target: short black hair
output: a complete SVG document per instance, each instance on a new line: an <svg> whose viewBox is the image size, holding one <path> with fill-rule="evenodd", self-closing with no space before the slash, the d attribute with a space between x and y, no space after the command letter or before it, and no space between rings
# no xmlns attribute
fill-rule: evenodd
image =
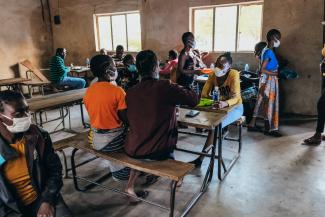
<svg viewBox="0 0 325 217"><path fill-rule="evenodd" d="M10 90L0 91L0 112L2 112L4 111L3 104L8 104L6 103L14 102L25 99L23 95L19 92L14 91Z"/></svg>
<svg viewBox="0 0 325 217"><path fill-rule="evenodd" d="M178 52L175 50L170 50L169 52L169 56L173 59L177 59L178 57Z"/></svg>
<svg viewBox="0 0 325 217"><path fill-rule="evenodd" d="M262 52L262 51L267 45L267 43L263 41L260 42L255 45L254 52L255 55L260 56Z"/></svg>
<svg viewBox="0 0 325 217"><path fill-rule="evenodd" d="M116 50L118 50L122 49L124 52L124 47L121 45L117 45L116 48Z"/></svg>
<svg viewBox="0 0 325 217"><path fill-rule="evenodd" d="M272 30L269 30L266 36L268 42L269 42L276 36L279 38L281 38L281 32L279 30L275 29L270 29Z"/></svg>
<svg viewBox="0 0 325 217"><path fill-rule="evenodd" d="M134 59L134 57L130 54L126 54L123 59L123 63L124 65L129 61Z"/></svg>
<svg viewBox="0 0 325 217"><path fill-rule="evenodd" d="M185 44L187 41L189 37L194 37L194 34L191 32L185 32L182 36L182 42Z"/></svg>
<svg viewBox="0 0 325 217"><path fill-rule="evenodd" d="M230 64L234 63L233 62L233 60L230 52L226 52L222 54L218 57L217 62L219 60L223 57L225 57Z"/></svg>
<svg viewBox="0 0 325 217"><path fill-rule="evenodd" d="M145 50L139 52L136 57L136 66L139 72L142 77L151 76L152 74L152 72L154 72L158 66L158 62L156 54L151 50Z"/></svg>
<svg viewBox="0 0 325 217"><path fill-rule="evenodd" d="M65 48L57 48L56 51L56 55L62 54L64 52Z"/></svg>
<svg viewBox="0 0 325 217"><path fill-rule="evenodd" d="M114 71L116 70L113 59L110 56L106 55L97 55L93 57L92 58L90 62L90 68L95 77L103 77L107 71L107 70Z"/></svg>

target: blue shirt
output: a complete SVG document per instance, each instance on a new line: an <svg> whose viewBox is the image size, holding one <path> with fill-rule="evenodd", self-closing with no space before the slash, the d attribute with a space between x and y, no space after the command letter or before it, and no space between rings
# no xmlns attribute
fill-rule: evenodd
<svg viewBox="0 0 325 217"><path fill-rule="evenodd" d="M268 62L265 69L269 71L277 71L278 67L278 61L275 55L275 54L272 49L266 49L264 53L261 57L261 62L263 63L264 61L268 61Z"/></svg>

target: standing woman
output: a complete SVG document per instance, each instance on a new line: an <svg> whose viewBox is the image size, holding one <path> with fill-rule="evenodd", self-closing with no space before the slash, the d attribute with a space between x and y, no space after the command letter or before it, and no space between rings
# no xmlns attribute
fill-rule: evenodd
<svg viewBox="0 0 325 217"><path fill-rule="evenodd" d="M260 78L259 91L257 100L254 111L253 117L248 127L248 131L261 131L256 125L256 118L260 117L264 118L265 122L265 127L264 134L269 136L280 137L282 136L279 131L279 94L278 71L278 61L273 50L274 48L278 48L280 45L281 33L275 29L271 29L267 34L267 47L264 48L260 54L259 59L261 64L260 71Z"/></svg>
<svg viewBox="0 0 325 217"><path fill-rule="evenodd" d="M201 74L201 70L196 70L195 68L196 62L196 58L194 53L193 50L195 47L195 39L193 33L189 32L185 32L182 37L182 41L184 45L184 47L181 52L178 59L178 63L177 74L178 72L177 83L180 85L185 87L190 88L194 80L194 75L198 75Z"/></svg>

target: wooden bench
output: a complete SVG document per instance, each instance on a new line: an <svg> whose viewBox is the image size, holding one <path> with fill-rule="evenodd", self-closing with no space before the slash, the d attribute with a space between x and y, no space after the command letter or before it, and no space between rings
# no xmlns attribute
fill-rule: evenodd
<svg viewBox="0 0 325 217"><path fill-rule="evenodd" d="M112 189L99 183L98 181L94 181L78 176L77 175L75 160L75 155L78 150L81 150L87 153L94 155L95 157L114 162L139 171L151 174L171 180L170 195L170 207L165 207L156 203L152 202L146 200L141 198L137 198L137 199L155 206L159 207L163 209L169 210L169 216L174 216L175 195L177 182L183 179L195 166L192 164L170 159L162 161L147 161L135 159L128 156L124 153L106 153L101 151L97 151L92 148L88 143L87 133L82 133L78 135L73 137L73 139L69 139L69 142L63 140L56 144L59 146L60 142L65 144L68 143L69 147L73 147L74 149L71 156L71 167L73 178L74 183L76 190L80 191L84 191L89 189L79 187L78 180L86 181L92 185L100 186L106 189L120 194L127 195L133 197L133 196L121 191L117 189ZM202 195L206 189L201 187L201 189L193 198L195 199ZM189 203L184 212L188 213L190 209L194 206L193 199L190 203Z"/></svg>

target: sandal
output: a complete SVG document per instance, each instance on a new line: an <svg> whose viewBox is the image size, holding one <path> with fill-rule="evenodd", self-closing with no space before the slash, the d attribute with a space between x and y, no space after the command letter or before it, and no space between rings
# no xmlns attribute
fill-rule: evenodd
<svg viewBox="0 0 325 217"><path fill-rule="evenodd" d="M320 144L322 140L322 138L317 138L314 136L313 136L309 138L304 140L304 145L315 146L320 145Z"/></svg>
<svg viewBox="0 0 325 217"><path fill-rule="evenodd" d="M127 196L129 205L132 205L133 206L138 204L142 202L142 201L137 199L133 197ZM140 198L144 199L147 198L148 194L149 196L149 191L142 191L144 190L135 192L137 197Z"/></svg>

